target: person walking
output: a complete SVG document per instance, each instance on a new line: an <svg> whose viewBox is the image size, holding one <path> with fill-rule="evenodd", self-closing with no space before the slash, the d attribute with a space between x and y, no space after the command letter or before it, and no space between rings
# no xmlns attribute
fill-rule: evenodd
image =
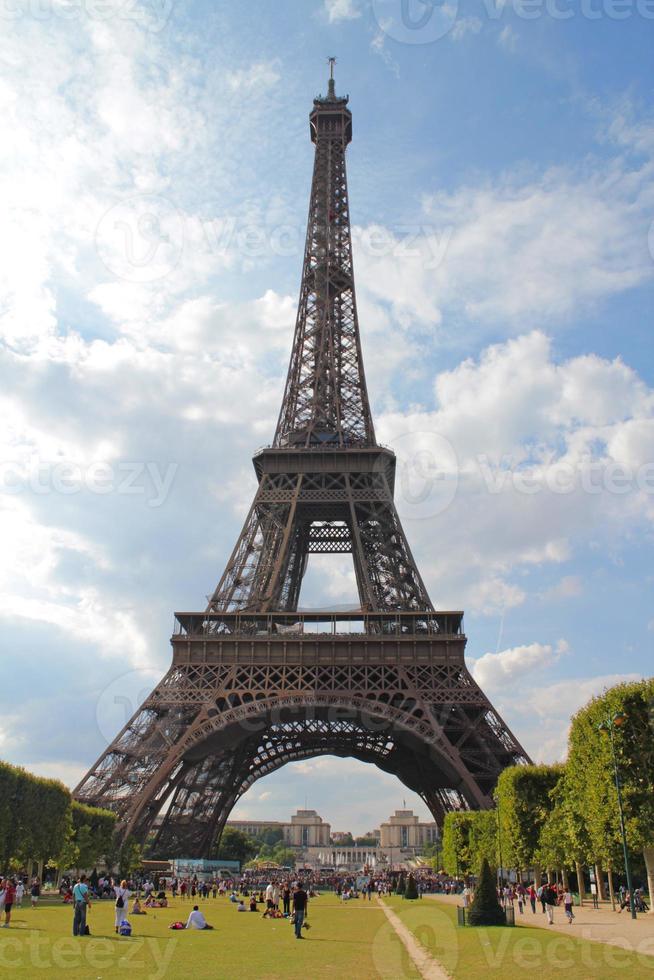
<svg viewBox="0 0 654 980"><path fill-rule="evenodd" d="M2 888L4 893L3 897L4 903L5 921L3 924L3 928L9 928L10 926L12 907L15 901L16 895L16 889L13 879L7 878L2 885Z"/></svg>
<svg viewBox="0 0 654 980"><path fill-rule="evenodd" d="M571 925L574 918L573 907L573 898L571 892L567 888L563 896L563 901L565 913L569 924Z"/></svg>
<svg viewBox="0 0 654 980"><path fill-rule="evenodd" d="M291 891L289 882L285 882L282 891L283 910L283 914L286 916L290 915Z"/></svg>
<svg viewBox="0 0 654 980"><path fill-rule="evenodd" d="M16 896L15 903L18 908L22 907L22 901L24 894L25 890L25 886L22 878L19 877L16 886Z"/></svg>
<svg viewBox="0 0 654 980"><path fill-rule="evenodd" d="M303 939L301 930L307 914L308 904L308 896L301 883L298 882L293 893L293 902L295 937L297 939Z"/></svg>
<svg viewBox="0 0 654 980"><path fill-rule="evenodd" d="M128 905L128 901L131 893L128 889L126 880L122 880L119 885L115 886L114 890L116 898L115 903L115 933L119 932L121 921L127 917Z"/></svg>
<svg viewBox="0 0 654 980"><path fill-rule="evenodd" d="M528 891L528 895L531 907L532 913L536 915L536 909L537 893L534 884L530 884Z"/></svg>
<svg viewBox="0 0 654 980"><path fill-rule="evenodd" d="M30 890L31 896L31 905L32 909L36 908L40 895L40 879L36 875L32 881Z"/></svg>
<svg viewBox="0 0 654 980"><path fill-rule="evenodd" d="M557 895L550 882L543 887L543 896L548 924L554 924L554 908L557 903Z"/></svg>
<svg viewBox="0 0 654 980"><path fill-rule="evenodd" d="M90 903L88 895L89 891L85 874L81 874L73 889L73 904L74 908L73 931L73 936L84 936L86 933L86 916Z"/></svg>

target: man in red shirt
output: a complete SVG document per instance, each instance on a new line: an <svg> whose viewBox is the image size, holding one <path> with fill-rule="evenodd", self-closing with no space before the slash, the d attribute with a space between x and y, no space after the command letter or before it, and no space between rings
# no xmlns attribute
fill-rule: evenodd
<svg viewBox="0 0 654 980"><path fill-rule="evenodd" d="M4 901L5 921L3 925L4 928L8 928L10 925L12 907L15 900L16 891L13 879L7 878L4 883Z"/></svg>

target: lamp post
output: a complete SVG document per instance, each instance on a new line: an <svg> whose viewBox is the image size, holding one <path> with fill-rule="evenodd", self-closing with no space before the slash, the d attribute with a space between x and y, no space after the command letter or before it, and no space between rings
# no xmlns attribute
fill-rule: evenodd
<svg viewBox="0 0 654 980"><path fill-rule="evenodd" d="M502 889L503 877L502 873L503 871L502 853L501 840L501 828L500 813L499 800L497 800L496 815L497 813L497 827L498 849L499 866L498 870L499 886Z"/></svg>
<svg viewBox="0 0 654 980"><path fill-rule="evenodd" d="M601 732L608 732L610 741L619 813L620 825L624 858L624 864L629 894L630 908L632 918L637 919L632 882L625 827L621 788L614 739L615 728L622 727L626 721L626 716L621 713L617 713L612 716L608 716L598 727Z"/></svg>

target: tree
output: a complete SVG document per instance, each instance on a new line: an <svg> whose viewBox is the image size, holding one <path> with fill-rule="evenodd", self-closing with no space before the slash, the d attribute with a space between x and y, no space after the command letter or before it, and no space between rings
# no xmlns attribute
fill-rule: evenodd
<svg viewBox="0 0 654 980"><path fill-rule="evenodd" d="M373 835L363 835L365 836L355 837L355 844L359 846L364 846L375 847L378 843L377 838Z"/></svg>
<svg viewBox="0 0 654 980"><path fill-rule="evenodd" d="M404 873L401 873L398 879L396 889L396 894L400 895L404 895L406 889L405 878Z"/></svg>
<svg viewBox="0 0 654 980"><path fill-rule="evenodd" d="M445 814L443 833L443 865L449 875L469 875L472 871L472 866L470 850L470 829L473 815L467 811L455 811Z"/></svg>
<svg viewBox="0 0 654 980"><path fill-rule="evenodd" d="M404 894L404 898L408 900L414 900L419 898L416 882L413 874L411 872L409 875Z"/></svg>
<svg viewBox="0 0 654 980"><path fill-rule="evenodd" d="M625 723L613 727L613 737L624 806L626 835L631 854L642 851L647 870L649 895L654 895L654 728L653 724L654 678L639 682L617 685L591 701L573 717L570 732L567 768L568 808L573 818L587 827L588 859L609 869L622 868L623 860L614 767L609 733L599 730L599 725L619 715Z"/></svg>
<svg viewBox="0 0 654 980"><path fill-rule="evenodd" d="M12 862L23 864L32 859L45 862L58 854L69 831L71 794L63 784L55 780L38 777L21 768L0 762L0 862L4 868Z"/></svg>
<svg viewBox="0 0 654 980"><path fill-rule="evenodd" d="M513 766L504 770L499 777L495 793L499 814L503 863L506 867L523 870L535 865L542 827L554 805L551 794L562 774L562 766L530 765L526 766Z"/></svg>
<svg viewBox="0 0 654 980"><path fill-rule="evenodd" d="M135 871L141 867L142 861L142 846L132 837L127 837L120 848L119 859L120 875L125 878L129 878Z"/></svg>
<svg viewBox="0 0 654 980"><path fill-rule="evenodd" d="M258 839L267 844L272 846L284 840L284 834L282 829L270 827L271 828L265 828L259 836L258 834Z"/></svg>
<svg viewBox="0 0 654 980"><path fill-rule="evenodd" d="M505 914L498 901L494 877L487 860L483 859L481 870L474 897L468 915L468 921L471 926L485 926L506 925Z"/></svg>
<svg viewBox="0 0 654 980"><path fill-rule="evenodd" d="M242 865L255 856L260 849L258 841L241 831L230 827L226 827L216 848L216 857L220 860L239 861Z"/></svg>

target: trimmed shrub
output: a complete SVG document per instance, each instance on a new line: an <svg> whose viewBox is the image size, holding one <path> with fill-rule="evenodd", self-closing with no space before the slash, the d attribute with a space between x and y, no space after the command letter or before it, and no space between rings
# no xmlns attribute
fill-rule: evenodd
<svg viewBox="0 0 654 980"><path fill-rule="evenodd" d="M415 879L413 874L409 874L409 875L404 896L405 899L410 900L418 899L419 896Z"/></svg>
<svg viewBox="0 0 654 980"><path fill-rule="evenodd" d="M506 920L504 911L500 905L497 896L495 882L488 861L484 858L475 894L468 915L468 921L471 926L485 926L506 925Z"/></svg>

